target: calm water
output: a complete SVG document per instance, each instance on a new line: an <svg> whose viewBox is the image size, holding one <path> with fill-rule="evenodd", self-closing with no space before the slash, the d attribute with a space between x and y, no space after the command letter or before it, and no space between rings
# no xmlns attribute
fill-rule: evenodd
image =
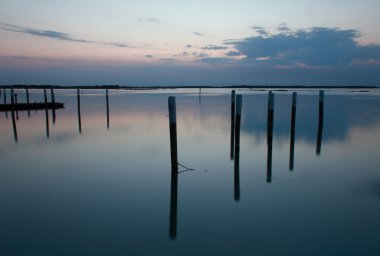
<svg viewBox="0 0 380 256"><path fill-rule="evenodd" d="M14 132L11 113L0 112L0 255L255 255L374 255L380 255L380 93L376 91L365 92L325 91L323 126L318 123L318 91L299 91L297 100L293 163L291 169L291 108L292 96L290 92L275 91L275 102L273 128L272 161L268 161L267 124L268 95L266 91L237 91L243 98L240 138L240 167L238 172L234 171L234 162L231 158L230 141L231 130L230 90L203 90L200 98L197 90L184 90L141 92L109 91L109 127L108 129L105 91L85 90L80 98L80 132L79 127L76 90L55 90L56 101L65 103L65 108L56 110L54 124L52 110L48 112L48 130L45 111L20 111L15 117L17 141ZM180 166L177 180L171 176L168 110L167 101L170 94L177 97L178 162L194 171ZM43 101L43 95L40 90L30 90L31 101ZM18 90L18 102L25 101L24 90Z"/></svg>

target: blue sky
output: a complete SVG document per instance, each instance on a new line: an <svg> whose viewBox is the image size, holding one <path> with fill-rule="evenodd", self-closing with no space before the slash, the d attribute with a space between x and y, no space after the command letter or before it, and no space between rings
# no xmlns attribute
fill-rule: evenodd
<svg viewBox="0 0 380 256"><path fill-rule="evenodd" d="M55 84L80 85L103 84L138 85L214 85L261 84L352 85L380 85L380 17L378 13L380 1L368 0L273 1L195 1L122 1L118 0L102 1L73 1L37 0L33 1L1 0L0 8L0 84Z"/></svg>

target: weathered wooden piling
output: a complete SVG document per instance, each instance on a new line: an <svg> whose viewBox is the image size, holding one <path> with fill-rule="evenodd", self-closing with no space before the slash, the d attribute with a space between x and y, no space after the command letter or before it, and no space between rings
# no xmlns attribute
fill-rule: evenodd
<svg viewBox="0 0 380 256"><path fill-rule="evenodd" d="M14 136L15 143L19 142L18 141L17 127L16 125L15 112L14 95L14 90L12 86L11 91L11 98L12 112L11 110L12 121Z"/></svg>
<svg viewBox="0 0 380 256"><path fill-rule="evenodd" d="M242 102L242 95L237 95L236 98L236 106L235 127L235 142L234 163L234 199L237 201L241 200L240 199L240 179L239 175L240 159L240 128L241 122Z"/></svg>
<svg viewBox="0 0 380 256"><path fill-rule="evenodd" d="M269 90L268 97L268 112L267 131L267 145L268 149L267 154L267 182L270 183L272 179L272 154L273 134L273 128L274 108L274 94L270 91Z"/></svg>
<svg viewBox="0 0 380 256"><path fill-rule="evenodd" d="M292 97L292 103L291 120L291 124L290 143L290 151L289 166L289 170L293 170L294 168L294 149L295 131L296 115L296 111L297 93L295 92L293 92Z"/></svg>
<svg viewBox="0 0 380 256"><path fill-rule="evenodd" d="M48 107L47 92L45 87L44 89L44 96L45 108L45 112L46 128L46 135L48 139L50 135L49 132L49 118Z"/></svg>
<svg viewBox="0 0 380 256"><path fill-rule="evenodd" d="M174 96L170 96L168 99L169 117L170 140L171 156L172 174L174 174L178 173L178 165L177 144L177 137L176 116L176 101Z"/></svg>
<svg viewBox="0 0 380 256"><path fill-rule="evenodd" d="M24 89L26 90L26 96L27 104L30 104L29 91L29 89L28 88ZM28 111L28 117L30 117L30 110L28 109L27 113Z"/></svg>
<svg viewBox="0 0 380 256"><path fill-rule="evenodd" d="M51 96L51 100L52 104L55 104L55 95L53 87L52 86L50 90ZM56 113L55 108L52 108L52 113L53 125L55 125L56 115Z"/></svg>
<svg viewBox="0 0 380 256"><path fill-rule="evenodd" d="M324 91L319 91L319 123L323 123L324 113Z"/></svg>
<svg viewBox="0 0 380 256"><path fill-rule="evenodd" d="M234 158L234 145L235 137L234 139L235 133L235 113L236 115L235 107L236 105L235 100L236 102L235 90L232 90L231 93L231 128L230 145L230 159L233 160Z"/></svg>
<svg viewBox="0 0 380 256"><path fill-rule="evenodd" d="M316 153L318 156L322 153L321 152L322 137L324 118L324 91L319 91L319 118L318 125L317 142Z"/></svg>
<svg viewBox="0 0 380 256"><path fill-rule="evenodd" d="M110 125L109 118L109 96L108 89L106 89L106 104L107 120L107 129L109 129L109 123Z"/></svg>
<svg viewBox="0 0 380 256"><path fill-rule="evenodd" d="M79 132L80 134L82 130L81 125L81 115L80 100L80 90L78 87L77 92L77 102L78 118L78 126Z"/></svg>
<svg viewBox="0 0 380 256"><path fill-rule="evenodd" d="M171 182L170 206L170 218L169 231L169 235L170 239L176 239L177 233L177 212L178 192L178 175L176 171L172 169Z"/></svg>

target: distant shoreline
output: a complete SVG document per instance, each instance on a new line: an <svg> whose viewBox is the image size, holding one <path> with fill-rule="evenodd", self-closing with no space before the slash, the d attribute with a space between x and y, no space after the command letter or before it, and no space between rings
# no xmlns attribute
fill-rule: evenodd
<svg viewBox="0 0 380 256"><path fill-rule="evenodd" d="M74 86L52 85L0 85L0 89L9 89L13 87L15 89L52 89L50 88L57 89L108 89L131 90L149 90L172 89L230 89L260 89L264 90L271 89L287 90L292 89L379 89L380 86L317 86L295 85L288 86L284 85L272 85L274 86L266 85L245 85L223 86L131 86L109 85L104 85L82 86Z"/></svg>

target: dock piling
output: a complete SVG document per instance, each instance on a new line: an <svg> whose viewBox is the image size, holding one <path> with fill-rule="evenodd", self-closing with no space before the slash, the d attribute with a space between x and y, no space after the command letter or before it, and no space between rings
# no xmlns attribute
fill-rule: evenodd
<svg viewBox="0 0 380 256"><path fill-rule="evenodd" d="M46 135L48 139L50 135L49 132L49 116L48 109L47 92L45 87L44 89L44 96L45 108L45 112L46 128Z"/></svg>
<svg viewBox="0 0 380 256"><path fill-rule="evenodd" d="M174 174L178 173L178 165L177 144L177 138L176 117L176 101L174 96L170 96L168 99L169 117L170 140L171 156L172 174Z"/></svg>
<svg viewBox="0 0 380 256"><path fill-rule="evenodd" d="M29 93L29 89L28 88L24 89L26 90L26 96L27 104L29 105L30 104ZM28 109L27 113L28 111L28 117L30 117L30 110Z"/></svg>
<svg viewBox="0 0 380 256"><path fill-rule="evenodd" d="M237 201L241 200L240 199L240 180L239 171L240 165L239 167L240 155L240 129L241 121L242 101L242 95L237 95L236 98L236 102L235 131L235 142L234 163L234 199Z"/></svg>
<svg viewBox="0 0 380 256"><path fill-rule="evenodd" d="M267 138L267 145L268 149L267 154L267 183L271 183L272 179L272 155L273 135L273 128L274 108L274 95L271 90L270 92L269 90L268 97L268 109Z"/></svg>
<svg viewBox="0 0 380 256"><path fill-rule="evenodd" d="M235 131L235 117L236 111L235 109L236 105L236 101L235 90L232 90L231 93L231 127L230 144L230 159L233 160L234 158L234 153Z"/></svg>
<svg viewBox="0 0 380 256"><path fill-rule="evenodd" d="M294 92L292 94L292 102L291 121L291 125L290 144L290 151L289 166L289 170L293 170L294 168L294 150L295 132L296 114L296 110L297 94L298 93Z"/></svg>
<svg viewBox="0 0 380 256"><path fill-rule="evenodd" d="M106 89L106 103L107 119L107 129L109 129L110 122L109 121L109 96L108 89Z"/></svg>
<svg viewBox="0 0 380 256"><path fill-rule="evenodd" d="M78 125L79 133L83 132L82 131L81 122L81 115L80 100L80 90L78 87L77 92L77 102L78 118Z"/></svg>

